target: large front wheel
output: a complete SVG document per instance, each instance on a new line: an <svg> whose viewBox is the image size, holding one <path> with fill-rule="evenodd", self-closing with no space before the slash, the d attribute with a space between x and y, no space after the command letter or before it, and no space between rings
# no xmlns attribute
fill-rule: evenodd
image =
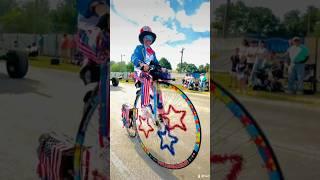
<svg viewBox="0 0 320 180"><path fill-rule="evenodd" d="M136 123L138 138L142 148L149 157L160 166L170 169L181 169L191 164L199 152L201 143L201 129L199 117L195 108L187 95L174 85L164 82L158 82L156 86L159 92L157 96L161 103L153 106L154 98L152 91L150 96L151 100L151 105L147 107L141 105L141 91L138 92L134 106L138 109L138 113ZM158 108L155 112L155 106L164 107L161 109ZM154 112L158 113L155 117Z"/></svg>
<svg viewBox="0 0 320 180"><path fill-rule="evenodd" d="M108 179L109 175L109 145L104 141L103 137L99 134L100 124L100 109L99 96L92 94L89 98L85 105L83 117L80 123L76 139L74 159L74 170L75 180L97 179L102 180Z"/></svg>

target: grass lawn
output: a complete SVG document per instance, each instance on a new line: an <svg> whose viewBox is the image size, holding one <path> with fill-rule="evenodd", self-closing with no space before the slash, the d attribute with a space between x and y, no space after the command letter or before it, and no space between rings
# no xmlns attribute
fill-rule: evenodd
<svg viewBox="0 0 320 180"><path fill-rule="evenodd" d="M33 57L28 60L30 60L29 63L31 66L41 68L53 69L65 71L78 73L80 70L80 66L78 66L71 64L60 63L59 65L51 65L51 57Z"/></svg>
<svg viewBox="0 0 320 180"><path fill-rule="evenodd" d="M229 73L214 73L214 80L230 91L234 94L242 96L253 97L261 98L265 99L274 100L282 100L286 101L302 103L307 104L316 104L320 105L320 94L319 92L314 95L291 95L283 93L279 93L262 91L254 91L251 89L248 90L247 94L241 94L237 92L235 88L230 88L230 77Z"/></svg>

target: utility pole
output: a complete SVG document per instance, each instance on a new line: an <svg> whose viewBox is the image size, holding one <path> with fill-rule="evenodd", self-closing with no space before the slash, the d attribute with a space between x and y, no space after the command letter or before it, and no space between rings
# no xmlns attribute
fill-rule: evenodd
<svg viewBox="0 0 320 180"><path fill-rule="evenodd" d="M182 65L183 57L183 53L185 49L186 48L182 48L181 52L180 50L181 56L181 60L180 69L180 73L182 73Z"/></svg>
<svg viewBox="0 0 320 180"><path fill-rule="evenodd" d="M122 62L122 57L126 55L125 54L121 54L121 64Z"/></svg>
<svg viewBox="0 0 320 180"><path fill-rule="evenodd" d="M124 55L125 57L125 54L121 54L121 64L120 62L121 66L122 67L122 63L123 63L122 58ZM121 71L122 71L123 67L122 69L121 67Z"/></svg>
<svg viewBox="0 0 320 180"><path fill-rule="evenodd" d="M224 17L223 28L223 37L224 39L227 35L228 31L228 21L229 15L228 17L229 12L229 8L230 6L231 0L227 0L227 4L226 5Z"/></svg>

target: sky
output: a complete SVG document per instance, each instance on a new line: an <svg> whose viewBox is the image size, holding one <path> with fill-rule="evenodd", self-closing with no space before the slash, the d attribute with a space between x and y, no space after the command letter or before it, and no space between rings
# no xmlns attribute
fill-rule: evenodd
<svg viewBox="0 0 320 180"><path fill-rule="evenodd" d="M320 0L241 0L243 2L247 5L250 6L258 6L270 8L276 16L280 17L282 19L284 14L289 11L295 9L297 9L301 11L301 12L305 12L307 7L310 5L316 6L316 7L320 8ZM213 0L214 6L215 8L220 6L221 4L225 4L227 0ZM235 2L240 0L230 0L232 1L230 2Z"/></svg>
<svg viewBox="0 0 320 180"><path fill-rule="evenodd" d="M162 57L167 58L175 69L181 58L181 49L185 47L183 58L183 62L192 63L198 66L210 62L210 5L209 0L137 0L133 1L123 0L111 0L111 14L110 18L111 22L111 60L120 61L121 59L121 54L124 54L123 61L129 62L132 54L136 46L140 44L138 37L141 28L146 25L150 26L152 30L157 36L156 42L152 46L158 59Z"/></svg>

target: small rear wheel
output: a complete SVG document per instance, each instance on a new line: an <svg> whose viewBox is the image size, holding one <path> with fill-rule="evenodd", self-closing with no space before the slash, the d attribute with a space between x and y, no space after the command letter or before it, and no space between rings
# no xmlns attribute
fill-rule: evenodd
<svg viewBox="0 0 320 180"><path fill-rule="evenodd" d="M114 77L114 78L111 79L112 84L115 88L116 87L119 85L119 79L118 79Z"/></svg>
<svg viewBox="0 0 320 180"><path fill-rule="evenodd" d="M11 78L22 78L27 74L28 68L28 59L26 54L22 52L14 51L8 51L6 57L7 55L7 61L6 65L8 74Z"/></svg>

